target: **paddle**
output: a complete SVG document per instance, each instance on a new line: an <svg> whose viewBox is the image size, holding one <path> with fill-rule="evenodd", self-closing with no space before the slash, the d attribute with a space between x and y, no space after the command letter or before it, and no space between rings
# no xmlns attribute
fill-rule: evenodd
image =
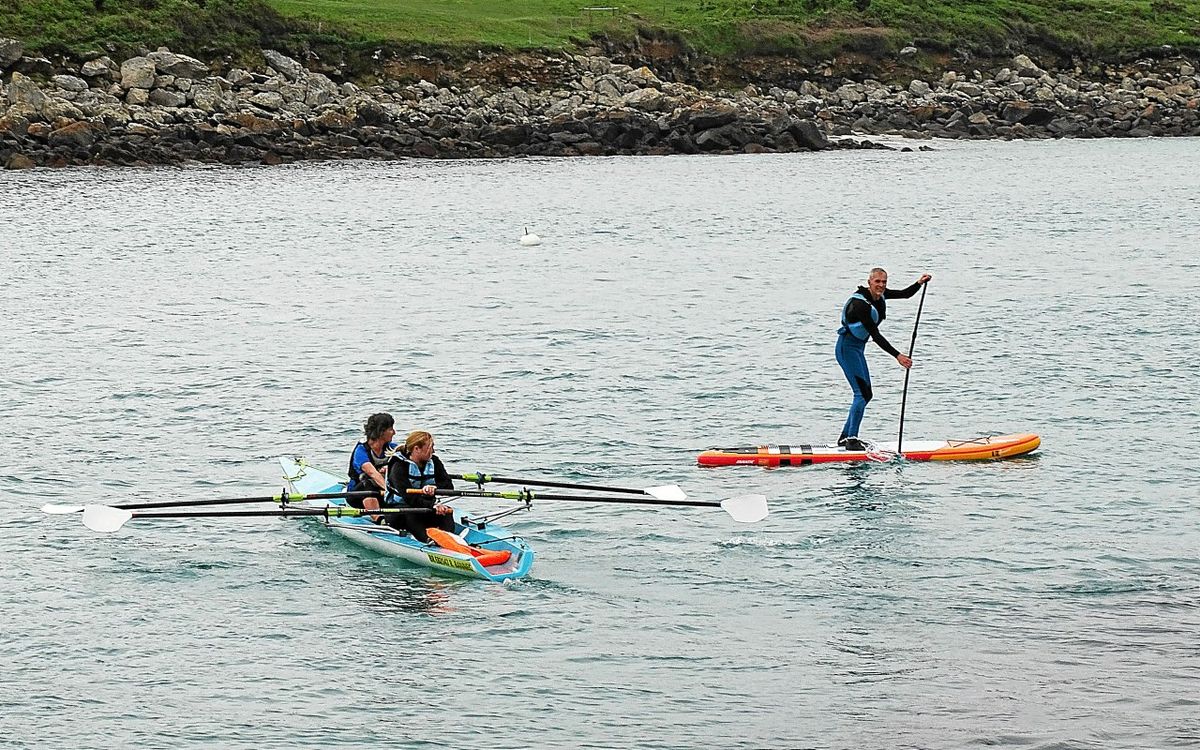
<svg viewBox="0 0 1200 750"><path fill-rule="evenodd" d="M898 441L897 442L896 457L903 458L902 448L902 444L907 392L911 372L911 368L906 368L902 397L902 404L900 412ZM922 290L911 339L908 353L908 357L911 359L915 346L916 337L926 292L928 287L928 280L922 286Z"/></svg>
<svg viewBox="0 0 1200 750"><path fill-rule="evenodd" d="M750 495L731 498L720 501L670 500L657 500L653 501L622 497L594 497L526 492L497 492L462 490L438 490L434 493L441 496L475 497L509 499L523 501L541 500L610 503L680 506L719 507L727 512L734 520L744 523L752 523L760 521L768 515L767 498L762 495ZM422 494L420 490L409 489L409 494Z"/></svg>
<svg viewBox="0 0 1200 750"><path fill-rule="evenodd" d="M482 473L450 475L454 478L476 483L481 485L485 483L517 484L531 486L586 490L591 491L626 493L650 496L663 501L684 501L688 496L678 485L666 485L641 489L627 488L543 480L526 479L494 476Z"/></svg>
<svg viewBox="0 0 1200 750"><path fill-rule="evenodd" d="M185 518L201 517L216 518L284 517L350 517L394 513L429 513L427 508L383 508L375 510L362 510L350 507L298 508L270 509L243 511L198 511L194 512L174 511L149 513L135 512L119 507L99 505L87 505L83 510L83 523L91 530L104 533L115 532L131 519Z"/></svg>
<svg viewBox="0 0 1200 750"><path fill-rule="evenodd" d="M285 503L312 500L337 498L380 497L381 493L377 491L357 491L351 492L305 494L285 493L273 496L245 497L222 499L166 501L136 504L121 504L102 507L137 510L155 508L183 507L268 502ZM83 512L86 507L81 505L69 505L47 504L41 508L42 512L49 514L67 514Z"/></svg>

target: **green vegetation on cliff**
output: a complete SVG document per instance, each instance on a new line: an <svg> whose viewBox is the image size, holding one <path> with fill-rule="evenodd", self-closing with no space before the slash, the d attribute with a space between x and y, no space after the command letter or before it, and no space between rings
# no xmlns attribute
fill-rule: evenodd
<svg viewBox="0 0 1200 750"><path fill-rule="evenodd" d="M515 49L571 47L600 34L613 41L643 35L677 40L700 52L724 55L735 53L780 54L810 59L842 50L882 56L911 43L928 52L964 51L984 56L1010 54L1024 50L1113 58L1167 45L1184 50L1200 50L1200 0L618 0L593 3L573 0L0 0L0 35L20 38L32 52L78 54L94 50L122 54L159 46L204 57L238 53L268 46L289 50L347 48L367 53L376 48L409 48L426 45L471 50L478 47Z"/></svg>

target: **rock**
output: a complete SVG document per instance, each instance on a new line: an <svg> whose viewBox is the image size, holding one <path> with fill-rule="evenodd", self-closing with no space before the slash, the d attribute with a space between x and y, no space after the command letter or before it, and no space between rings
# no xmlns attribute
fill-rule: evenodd
<svg viewBox="0 0 1200 750"><path fill-rule="evenodd" d="M36 110L40 111L46 99L45 95L33 80L18 72L13 72L8 88L8 99L11 105L26 104Z"/></svg>
<svg viewBox="0 0 1200 750"><path fill-rule="evenodd" d="M283 97L280 93L271 91L264 91L253 95L249 98L249 102L264 109L272 111L276 111L282 108L285 102Z"/></svg>
<svg viewBox="0 0 1200 750"><path fill-rule="evenodd" d="M213 113L223 108L223 92L219 84L209 79L194 85L191 90L193 106L206 113Z"/></svg>
<svg viewBox="0 0 1200 750"><path fill-rule="evenodd" d="M737 119L739 111L731 105L719 104L718 105L700 106L689 111L687 118L687 122L693 133L695 133L720 127L733 122Z"/></svg>
<svg viewBox="0 0 1200 750"><path fill-rule="evenodd" d="M47 97L42 107L42 113L46 120L51 122L60 118L67 120L81 120L85 117L82 111L72 103L60 98L51 96Z"/></svg>
<svg viewBox="0 0 1200 750"><path fill-rule="evenodd" d="M75 147L88 148L92 147L96 142L95 125L89 122L75 122L52 131L48 137L49 145L58 146L62 145Z"/></svg>
<svg viewBox="0 0 1200 750"><path fill-rule="evenodd" d="M903 47L899 52L899 57L911 57L917 54L919 51L917 47L910 45Z"/></svg>
<svg viewBox="0 0 1200 750"><path fill-rule="evenodd" d="M269 67L282 75L290 81L295 82L303 81L307 76L307 70L297 61L275 50L263 49L262 54Z"/></svg>
<svg viewBox="0 0 1200 750"><path fill-rule="evenodd" d="M30 124L29 120L19 115L8 114L4 116L0 117L0 137L6 134L18 138L26 135Z"/></svg>
<svg viewBox="0 0 1200 750"><path fill-rule="evenodd" d="M70 75L55 75L52 79L53 83L60 89L67 91L78 92L87 90L89 86L87 82L81 78Z"/></svg>
<svg viewBox="0 0 1200 750"><path fill-rule="evenodd" d="M23 43L19 40L11 38L0 38L0 68L6 68L21 59L24 53Z"/></svg>
<svg viewBox="0 0 1200 750"><path fill-rule="evenodd" d="M107 56L103 56L86 62L81 66L81 75L86 78L94 78L104 76L109 78L113 78L118 69L113 60Z"/></svg>
<svg viewBox="0 0 1200 750"><path fill-rule="evenodd" d="M126 60L120 67L120 83L123 88L129 91L136 89L148 90L153 87L157 72L155 63L147 57L136 57Z"/></svg>
<svg viewBox="0 0 1200 750"><path fill-rule="evenodd" d="M635 109L648 112L668 111L674 108L675 100L656 89L646 87L622 96L622 105Z"/></svg>
<svg viewBox="0 0 1200 750"><path fill-rule="evenodd" d="M1022 54L1013 58L1011 63L1018 76L1037 78L1044 74L1044 71L1026 55Z"/></svg>
<svg viewBox="0 0 1200 750"><path fill-rule="evenodd" d="M649 87L659 88L663 83L648 67L642 66L630 72L627 79L636 86L644 88Z"/></svg>
<svg viewBox="0 0 1200 750"><path fill-rule="evenodd" d="M36 165L30 158L21 153L14 153L8 159L5 164L5 168L9 170L21 170L34 168Z"/></svg>
<svg viewBox="0 0 1200 750"><path fill-rule="evenodd" d="M127 91L125 99L126 103L135 106L143 106L147 104L149 100L149 90L145 88L136 87L138 88L131 88Z"/></svg>
<svg viewBox="0 0 1200 750"><path fill-rule="evenodd" d="M922 80L914 79L909 83L908 91L915 96L925 96L929 94L931 90L930 86Z"/></svg>
<svg viewBox="0 0 1200 750"><path fill-rule="evenodd" d="M824 131L812 120L798 120L789 127L787 132L796 140L797 144L809 150L823 150L829 148L830 144Z"/></svg>
<svg viewBox="0 0 1200 750"><path fill-rule="evenodd" d="M159 106L170 108L177 108L185 106L187 102L187 98L183 93L179 93L160 88L156 88L150 92L148 99L150 103Z"/></svg>
<svg viewBox="0 0 1200 750"><path fill-rule="evenodd" d="M150 53L146 57L154 62L157 70L160 75L191 79L201 78L208 75L210 71L208 65L194 58L184 55L171 52L165 48L161 48L157 51Z"/></svg>
<svg viewBox="0 0 1200 750"><path fill-rule="evenodd" d="M865 95L861 86L857 84L845 84L836 89L832 95L844 103L851 104L858 103L865 100Z"/></svg>

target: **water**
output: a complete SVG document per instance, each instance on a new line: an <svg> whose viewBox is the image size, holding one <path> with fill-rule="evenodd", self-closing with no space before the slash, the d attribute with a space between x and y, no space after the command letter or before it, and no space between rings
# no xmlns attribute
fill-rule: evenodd
<svg viewBox="0 0 1200 750"><path fill-rule="evenodd" d="M1195 497L1200 336L1194 290L1200 156L1195 139L939 145L938 152L309 165L257 169L42 171L0 175L2 419L0 423L0 594L6 667L0 671L0 746L93 748L494 747L1198 747L1200 535ZM514 524L539 553L532 578L505 586L442 578L349 545L313 525L283 521L132 522L112 537L87 532L76 517L42 517L37 506L83 498L105 502L270 494L282 487L271 457L296 453L339 471L367 413L393 412L401 429L430 428L451 469L647 485L678 482L702 500L760 491L772 500L767 522L743 527L717 511L542 503ZM932 272L917 342L905 433L912 439L1039 431L1041 454L998 464L699 470L694 453L710 446L834 439L850 397L832 356L837 309L873 264L887 266L895 287ZM893 438L904 371L871 347L875 393L863 434ZM893 303L884 333L906 349L917 300ZM538 248L518 245L524 226L546 238Z"/></svg>

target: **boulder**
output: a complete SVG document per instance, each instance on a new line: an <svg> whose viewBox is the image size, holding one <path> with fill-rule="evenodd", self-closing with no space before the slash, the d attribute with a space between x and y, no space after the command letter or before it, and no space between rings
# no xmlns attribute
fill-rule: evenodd
<svg viewBox="0 0 1200 750"><path fill-rule="evenodd" d="M171 52L165 48L160 49L147 55L155 64L158 73L179 78L196 79L209 75L209 66L197 59L184 55Z"/></svg>
<svg viewBox="0 0 1200 750"><path fill-rule="evenodd" d="M48 139L49 144L53 146L68 146L84 148L89 148L96 143L96 126L89 122L74 122L50 132Z"/></svg>
<svg viewBox="0 0 1200 750"><path fill-rule="evenodd" d="M307 70L297 61L275 50L266 49L261 51L268 66L282 75L290 81L297 82L304 80L307 76Z"/></svg>
<svg viewBox="0 0 1200 750"><path fill-rule="evenodd" d="M119 70L112 59L106 56L104 56L85 62L81 67L81 75L86 78L94 78L104 76L110 78L114 78L114 73L118 73Z"/></svg>
<svg viewBox="0 0 1200 750"><path fill-rule="evenodd" d="M53 83L60 89L73 92L80 92L89 89L88 82L81 78L70 75L56 75L52 77Z"/></svg>
<svg viewBox="0 0 1200 750"><path fill-rule="evenodd" d="M150 92L148 99L150 103L159 106L171 108L177 108L185 106L187 102L185 94L168 90L163 88L156 88Z"/></svg>
<svg viewBox="0 0 1200 750"><path fill-rule="evenodd" d="M8 88L8 99L11 105L26 104L36 110L40 111L46 99L45 95L33 80L18 72L13 72Z"/></svg>
<svg viewBox="0 0 1200 750"><path fill-rule="evenodd" d="M11 38L0 38L0 68L5 68L10 66L20 60L24 53L23 43L19 40Z"/></svg>
<svg viewBox="0 0 1200 750"><path fill-rule="evenodd" d="M9 170L21 170L34 168L36 165L29 157L19 153L13 153L4 164L5 168Z"/></svg>
<svg viewBox="0 0 1200 750"><path fill-rule="evenodd" d="M127 91L138 89L148 90L153 87L157 73L155 63L147 57L134 57L123 62L120 69L120 85Z"/></svg>

